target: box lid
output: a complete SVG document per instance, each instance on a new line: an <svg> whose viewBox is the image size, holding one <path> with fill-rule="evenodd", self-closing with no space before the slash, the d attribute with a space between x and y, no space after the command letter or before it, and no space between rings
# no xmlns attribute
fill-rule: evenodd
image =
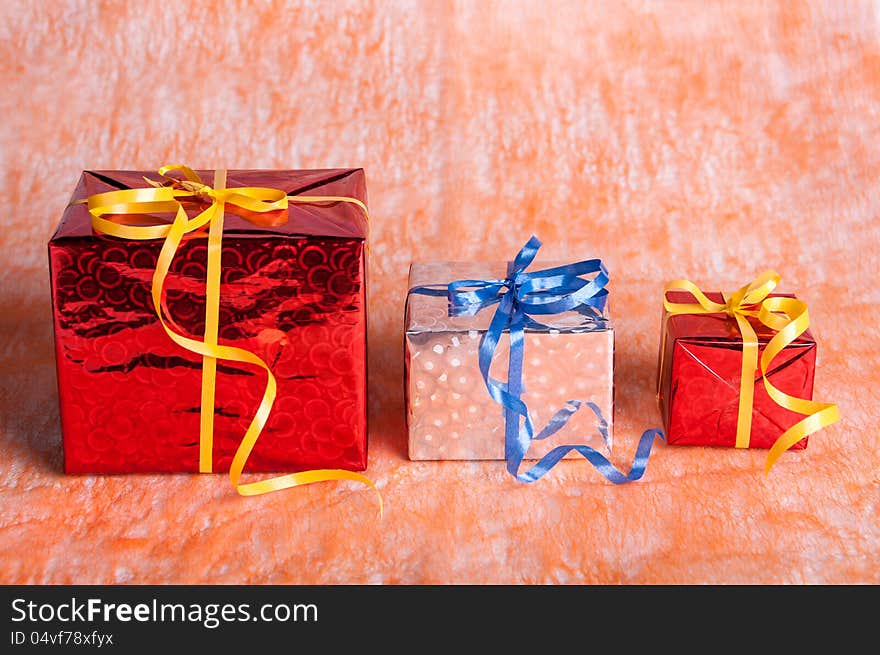
<svg viewBox="0 0 880 655"><path fill-rule="evenodd" d="M685 314L668 316L667 328L673 339L702 344L742 344L742 337L735 319L724 314ZM749 317L749 322L755 330L760 345L765 345L777 332L766 326L756 318ZM667 296L670 302L679 303L691 303L696 302L689 293L682 291L670 291ZM812 335L808 329L794 343L799 344L816 343ZM725 303L721 292L706 292L705 294L712 302ZM768 297L782 297L795 298L794 294L774 293ZM664 310L664 316L668 315Z"/></svg>
<svg viewBox="0 0 880 655"><path fill-rule="evenodd" d="M360 208L349 202L314 204L290 203L288 222L277 226L259 226L226 211L223 233L257 237L262 234L319 236L366 239L368 228L366 218ZM226 187L259 186L280 189L289 195L349 196L366 203L367 197L364 169L277 170L228 170ZM154 171L95 170L83 172L71 199L71 204L94 194L116 190L147 187L144 177L160 181L160 176ZM84 203L68 205L51 240L75 237L89 237L94 235L90 222L90 216ZM214 171L198 169L198 174L205 183L211 185L214 178ZM169 215L157 215L156 219L170 222L173 217Z"/></svg>
<svg viewBox="0 0 880 655"><path fill-rule="evenodd" d="M485 331L489 327L497 305L492 305L472 316L449 316L447 296L430 296L412 293L413 288L419 286L437 285L441 290L453 280L470 279L504 279L510 263L500 262L416 262L411 265L406 306L405 331L410 334L427 332L468 331ZM572 311L552 315L534 316L536 320L547 327L540 329L526 327L526 331L558 330L562 332L581 332L612 329L608 304L600 320ZM537 262L526 271L537 270L564 265L572 262Z"/></svg>

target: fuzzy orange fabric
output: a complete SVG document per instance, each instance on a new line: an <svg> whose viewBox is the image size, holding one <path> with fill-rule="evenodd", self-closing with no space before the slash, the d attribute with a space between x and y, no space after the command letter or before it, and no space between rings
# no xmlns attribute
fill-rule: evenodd
<svg viewBox="0 0 880 655"><path fill-rule="evenodd" d="M16 0L0 3L0 162L4 195L0 291L0 583L880 583L880 385L876 273L880 266L880 131L880 16L869 2L702 3L461 2L255 3L169 2L107 3ZM349 483L329 483L253 498L239 498L223 475L63 476L51 329L46 244L82 168L153 168L178 161L196 167L260 168L365 167L372 211L370 334L370 469L386 500L385 520L377 520L374 495ZM643 480L618 489L581 461L566 461L534 486L514 483L500 462L409 462L403 421L402 312L411 260L488 260L515 253L532 232L543 238L545 260L601 257L610 267L617 336L614 462L625 465L643 428L660 425L653 389L663 284L685 276L710 289L735 289L769 266L783 274L782 288L808 301L819 352L815 398L839 403L842 421L811 438L808 450L787 453L768 477L763 472L765 452L658 446Z"/></svg>

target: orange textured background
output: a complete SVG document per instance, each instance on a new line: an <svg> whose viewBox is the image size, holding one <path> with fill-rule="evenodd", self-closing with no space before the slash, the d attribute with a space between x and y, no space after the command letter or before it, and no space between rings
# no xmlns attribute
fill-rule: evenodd
<svg viewBox="0 0 880 655"><path fill-rule="evenodd" d="M399 583L487 582L754 583L880 582L880 372L878 361L880 238L880 16L869 2L387 2L22 2L0 2L0 178L3 188L0 349L0 582ZM83 168L152 168L179 160L196 167L365 167L373 217L370 312L371 454L369 472L386 498L386 518L376 520L374 495L348 483L326 484L254 498L239 498L223 476L65 477L62 473L45 245ZM658 447L643 481L616 489L581 461L566 462L531 487L512 482L501 463L408 462L402 401L402 312L411 259L490 259L514 253L533 231L545 241L544 260L602 256L612 272L617 339L615 462L628 462L642 429L659 424L653 389L662 285L683 275L709 288L735 288L768 266L783 273L783 288L808 300L819 347L816 399L838 401L843 420L813 437L807 451L787 454L767 478L762 471L765 452Z"/></svg>

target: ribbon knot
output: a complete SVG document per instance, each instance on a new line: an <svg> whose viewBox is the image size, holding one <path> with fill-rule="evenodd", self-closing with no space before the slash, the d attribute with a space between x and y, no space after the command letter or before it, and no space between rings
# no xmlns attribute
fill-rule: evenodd
<svg viewBox="0 0 880 655"><path fill-rule="evenodd" d="M188 180L179 181L180 188L199 194L211 195L214 190L208 185L196 182L192 182Z"/></svg>
<svg viewBox="0 0 880 655"><path fill-rule="evenodd" d="M195 190L196 196L207 202L226 202L230 195L230 191L226 189L222 190L218 190L208 185L203 185Z"/></svg>
<svg viewBox="0 0 880 655"><path fill-rule="evenodd" d="M503 328L509 328L508 324L521 317L527 327L545 327L533 320L531 316L557 314L569 311L575 311L587 316L595 323L603 326L607 323L603 313L607 298L608 271L599 259L588 260L549 269L526 272L526 268L533 262L542 243L534 235L519 252L511 264L506 278L485 280L459 280L449 283L447 287L450 316L474 315L490 305L499 304L496 314L508 318L500 322ZM593 279L586 279L582 276L593 275Z"/></svg>
<svg viewBox="0 0 880 655"><path fill-rule="evenodd" d="M725 303L717 303L709 299L698 286L688 280L674 280L665 286L663 300L668 316L686 314L725 314L736 321L743 343L740 390L735 444L737 448L749 448L754 399L755 375L760 368L758 382L762 383L769 397L780 406L807 416L784 432L774 443L768 453L765 468L767 473L782 454L803 438L839 419L837 405L817 402L788 395L776 388L766 376L773 359L809 328L809 320L806 303L798 299L771 295L779 283L780 277L774 270L766 270L750 283L729 294L722 294ZM750 316L776 332L769 341L759 359L759 342L754 328L749 321ZM674 290L686 291L692 295L697 303L673 303L668 300L668 292ZM661 360L658 372L658 387L664 364ZM666 322L661 343L665 343Z"/></svg>
<svg viewBox="0 0 880 655"><path fill-rule="evenodd" d="M203 196L213 199L218 198L218 192L212 187L202 182L197 174L188 167L180 165L172 165L161 168L158 172L165 179L162 181L156 181L146 177L142 178L151 186L159 189L168 188L185 192L177 196L185 199L186 195ZM185 179L178 179L167 174L173 170L179 170L183 172ZM219 180L214 183L218 184Z"/></svg>
<svg viewBox="0 0 880 655"><path fill-rule="evenodd" d="M519 252L508 270L508 277L501 279L452 281L447 285L429 285L412 288L409 292L423 295L447 297L450 316L472 316L492 305L498 305L488 328L481 337L478 355L479 368L491 398L503 408L505 427L505 458L508 472L519 481L529 483L538 480L570 452L576 451L588 460L602 475L616 485L642 478L654 439L663 435L657 430L648 430L641 437L630 472L624 475L596 450L584 445L559 445L545 455L530 469L520 474L519 470L532 441L546 439L562 429L576 412L585 406L596 415L596 428L610 450L611 444L606 421L597 405L590 401L570 400L551 419L543 429L536 433L529 409L521 397L523 390L524 333L526 329L547 331L551 328L533 317L575 311L588 318L576 329L583 332L605 329L607 325L604 309L607 300L609 276L604 264L598 259L586 260L563 266L527 272L542 243L533 235ZM509 333L510 344L507 382L490 377L490 366L504 331Z"/></svg>
<svg viewBox="0 0 880 655"><path fill-rule="evenodd" d="M725 312L729 318L733 318L742 311L740 303L735 301L735 299L731 298L726 301L725 306Z"/></svg>

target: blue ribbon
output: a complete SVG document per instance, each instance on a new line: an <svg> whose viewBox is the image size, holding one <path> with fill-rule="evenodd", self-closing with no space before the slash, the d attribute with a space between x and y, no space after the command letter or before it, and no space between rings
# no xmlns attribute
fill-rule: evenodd
<svg viewBox="0 0 880 655"><path fill-rule="evenodd" d="M599 452L585 445L565 445L554 448L524 473L519 470L532 441L546 439L562 429L579 409L586 407L596 415L598 431L608 444L607 423L596 403L569 399L537 435L527 406L521 398L525 329L547 329L535 317L574 311L588 317L586 331L604 329L607 323L604 313L607 296L608 273L601 260L594 259L537 271L525 272L536 256L542 243L533 235L516 256L505 279L453 281L444 288L422 286L411 288L410 293L448 297L450 316L472 316L492 305L498 305L489 327L482 337L479 348L479 369L492 399L503 407L505 422L505 457L508 471L519 481L529 483L540 479L571 451L576 451L589 461L610 483L621 484L640 479L644 474L655 437L665 439L660 430L650 429L642 433L629 474L624 474ZM492 359L505 329L509 332L510 348L507 383L497 380L488 375ZM595 274L589 281L583 276Z"/></svg>

